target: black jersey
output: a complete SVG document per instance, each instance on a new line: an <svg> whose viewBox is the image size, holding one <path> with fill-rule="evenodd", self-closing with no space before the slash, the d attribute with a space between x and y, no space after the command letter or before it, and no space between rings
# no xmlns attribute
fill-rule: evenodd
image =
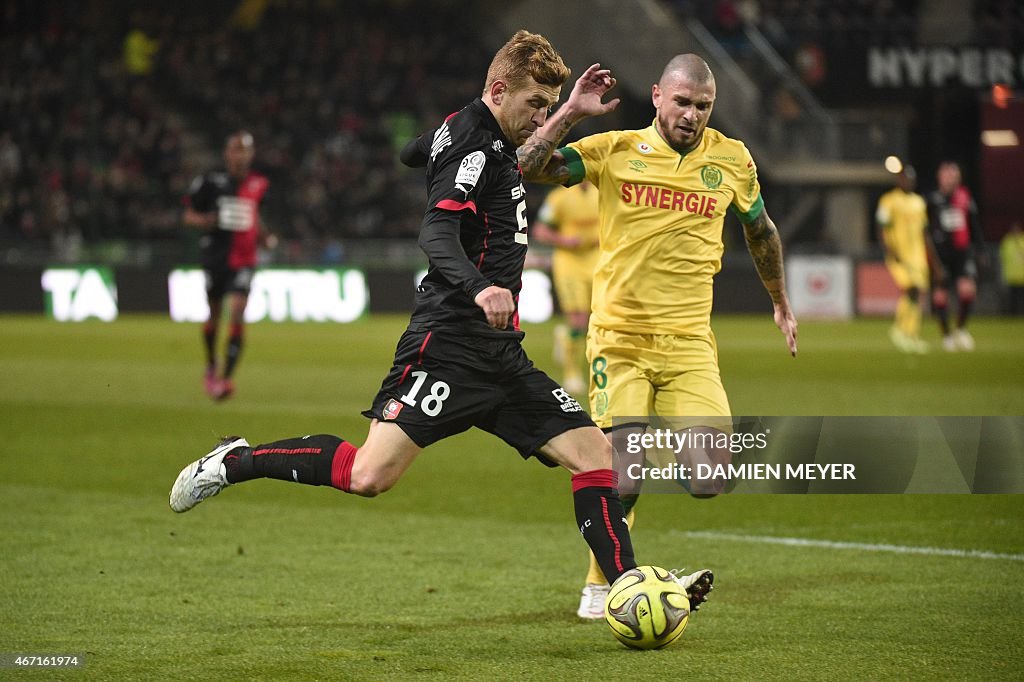
<svg viewBox="0 0 1024 682"><path fill-rule="evenodd" d="M928 206L930 235L938 254L942 258L950 257L957 252L968 252L971 246L983 247L983 237L980 229L977 206L968 189L962 185L955 188L949 195L936 190L927 196Z"/></svg>
<svg viewBox="0 0 1024 682"><path fill-rule="evenodd" d="M257 260L257 244L260 230L259 207L269 186L268 179L259 173L250 171L240 183L225 171L216 171L195 177L183 201L186 205L201 213L216 212L218 216L217 227L200 237L203 267L209 269L226 268L232 270L255 267Z"/></svg>
<svg viewBox="0 0 1024 682"><path fill-rule="evenodd" d="M474 303L475 296L489 286L494 285L510 290L517 306L527 248L527 229L525 191L514 145L503 135L499 125L485 104L478 98L445 121L440 127L410 143L401 156L408 165L426 164L428 202L418 242L429 258L429 269L417 290L415 305L409 328L419 330L444 328L476 336L520 336L517 310L507 330L497 330L490 326L482 309Z"/></svg>

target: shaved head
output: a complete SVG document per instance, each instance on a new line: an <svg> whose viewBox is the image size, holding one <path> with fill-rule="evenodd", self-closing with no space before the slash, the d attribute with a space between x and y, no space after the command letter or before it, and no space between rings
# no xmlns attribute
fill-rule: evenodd
<svg viewBox="0 0 1024 682"><path fill-rule="evenodd" d="M687 80L700 84L714 82L714 77L708 65L702 58L695 54L690 53L675 56L667 63L658 82L662 83L678 74Z"/></svg>
<svg viewBox="0 0 1024 682"><path fill-rule="evenodd" d="M657 111L656 123L658 131L668 144L682 155L701 143L705 129L711 114L716 94L716 86L714 77L706 62L696 54L682 54L672 58L665 67L658 83L652 85L652 101Z"/></svg>

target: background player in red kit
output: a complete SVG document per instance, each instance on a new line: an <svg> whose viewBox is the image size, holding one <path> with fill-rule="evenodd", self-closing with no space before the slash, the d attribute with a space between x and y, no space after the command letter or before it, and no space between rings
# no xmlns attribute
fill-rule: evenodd
<svg viewBox="0 0 1024 682"><path fill-rule="evenodd" d="M943 271L939 273L933 286L933 305L943 336L943 348L947 351L973 351L976 344L966 327L971 307L976 296L977 269L974 257L974 248L983 256L984 244L979 222L977 206L969 190L963 185L959 165L951 160L939 165L937 172L937 189L928 196L929 233ZM951 283L955 285L958 302L956 330L950 328L948 310Z"/></svg>
<svg viewBox="0 0 1024 682"><path fill-rule="evenodd" d="M307 435L251 446L245 438L231 437L181 471L170 492L170 507L184 513L228 486L260 477L314 485L326 485L371 498L392 488L424 447L475 426L502 439L526 458L534 456L549 466L560 465L570 473L576 524L610 583L636 565L617 485L610 443L573 397L531 362L522 347L517 305L528 242L525 191L516 149L530 138L571 126L581 119L611 111L619 101L600 101L616 81L595 63L578 79L567 101L547 120L570 71L545 37L520 30L493 58L482 94L432 132L410 143L402 153L403 162L425 163L428 199L418 241L429 259L429 270L417 290L415 306L408 327L399 340L392 365L366 415L373 421L362 447L331 434ZM711 590L713 575L706 569L678 579L695 609Z"/></svg>
<svg viewBox="0 0 1024 682"><path fill-rule="evenodd" d="M202 330L206 353L205 390L211 398L222 401L234 393L233 375L242 350L244 331L244 313L257 260L257 246L262 238L269 242L270 237L262 231L259 208L270 183L264 176L251 170L255 149L252 135L244 131L238 131L227 138L224 152L225 170L214 171L198 177L194 180L185 199L184 224L206 231L200 239L210 315ZM216 352L219 325L222 315L222 303L225 296L230 297L229 333L222 370L218 372Z"/></svg>

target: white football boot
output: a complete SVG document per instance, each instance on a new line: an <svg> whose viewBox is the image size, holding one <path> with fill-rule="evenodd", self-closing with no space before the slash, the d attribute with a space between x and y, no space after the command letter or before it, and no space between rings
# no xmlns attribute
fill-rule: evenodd
<svg viewBox="0 0 1024 682"><path fill-rule="evenodd" d="M713 588L714 575L709 569L703 569L688 575L679 575L684 569L674 569L669 571L676 578L676 582L684 589L689 599L691 612L699 611L700 605L708 600L708 595Z"/></svg>
<svg viewBox="0 0 1024 682"><path fill-rule="evenodd" d="M611 586L604 584L586 584L583 588L581 594L580 602L577 613L578 617L585 619L603 619L605 614L605 602Z"/></svg>
<svg viewBox="0 0 1024 682"><path fill-rule="evenodd" d="M970 352L975 351L975 342L971 334L965 329L961 328L955 332L955 341L958 348L963 351Z"/></svg>
<svg viewBox="0 0 1024 682"><path fill-rule="evenodd" d="M169 501L172 510L179 513L188 511L205 499L216 495L229 484L226 478L226 472L223 462L226 455L237 448L250 446L244 438L230 437L221 441L216 448L198 460L185 467L179 474L170 492Z"/></svg>

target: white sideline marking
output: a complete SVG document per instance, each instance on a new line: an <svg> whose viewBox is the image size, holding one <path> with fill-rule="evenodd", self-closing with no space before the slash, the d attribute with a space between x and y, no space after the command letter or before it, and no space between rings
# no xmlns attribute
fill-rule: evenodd
<svg viewBox="0 0 1024 682"><path fill-rule="evenodd" d="M691 538L696 538L800 547L805 547L882 552L963 558L1017 561L1024 561L1024 554L1009 554L978 550L968 550L866 543L842 542L786 537L734 534L705 531L692 531L680 533Z"/></svg>

